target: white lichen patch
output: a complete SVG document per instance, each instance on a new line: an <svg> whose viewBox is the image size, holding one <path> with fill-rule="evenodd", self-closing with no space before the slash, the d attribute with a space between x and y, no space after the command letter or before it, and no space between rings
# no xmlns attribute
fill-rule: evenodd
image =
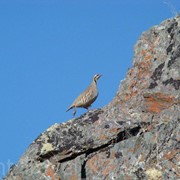
<svg viewBox="0 0 180 180"><path fill-rule="evenodd" d="M43 145L41 149L41 154L44 154L50 151L54 150L53 145L50 143L47 143L43 144Z"/></svg>
<svg viewBox="0 0 180 180"><path fill-rule="evenodd" d="M148 180L161 180L162 178L162 172L154 168L150 168L152 169L148 169L145 173L147 174L148 178Z"/></svg>

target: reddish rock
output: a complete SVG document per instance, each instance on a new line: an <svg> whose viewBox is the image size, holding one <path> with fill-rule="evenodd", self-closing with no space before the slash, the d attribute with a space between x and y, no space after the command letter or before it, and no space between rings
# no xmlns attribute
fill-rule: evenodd
<svg viewBox="0 0 180 180"><path fill-rule="evenodd" d="M144 95L145 101L145 107L147 108L145 108L148 112L155 113L159 113L163 110L168 108L174 104L175 102L175 97L170 95L168 95L161 93L156 93L152 94L148 94Z"/></svg>

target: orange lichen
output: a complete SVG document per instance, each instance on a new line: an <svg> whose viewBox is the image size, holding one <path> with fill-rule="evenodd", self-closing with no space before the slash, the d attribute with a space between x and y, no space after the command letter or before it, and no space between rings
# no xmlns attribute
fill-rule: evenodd
<svg viewBox="0 0 180 180"><path fill-rule="evenodd" d="M54 168L53 170L52 166L49 166L46 171L45 175L51 177L53 177L55 172L54 173Z"/></svg>
<svg viewBox="0 0 180 180"><path fill-rule="evenodd" d="M110 163L112 164L108 163L108 167L107 165L106 167L103 171L102 174L105 176L109 174L110 174L111 171L112 173L115 167L113 163L114 162ZM106 162L105 163L106 165Z"/></svg>
<svg viewBox="0 0 180 180"><path fill-rule="evenodd" d="M113 134L117 134L118 131L119 133L119 128L111 128L109 131L109 133Z"/></svg>
<svg viewBox="0 0 180 180"><path fill-rule="evenodd" d="M141 57L142 56L145 56L147 52L146 50L142 49L140 52Z"/></svg>
<svg viewBox="0 0 180 180"><path fill-rule="evenodd" d="M174 104L175 100L175 97L173 96L168 95L161 93L154 93L156 94L152 94L144 95L145 101L146 110L149 112L156 113L158 113L165 109L166 109Z"/></svg>
<svg viewBox="0 0 180 180"><path fill-rule="evenodd" d="M147 125L147 131L150 131L154 128L152 124L151 123L148 127Z"/></svg>
<svg viewBox="0 0 180 180"><path fill-rule="evenodd" d="M101 134L99 137L100 140L106 140L108 138L105 134Z"/></svg>
<svg viewBox="0 0 180 180"><path fill-rule="evenodd" d="M98 160L97 156L95 156L93 157L87 161L86 165L93 173L97 173L98 169L98 167L96 163L98 162Z"/></svg>
<svg viewBox="0 0 180 180"><path fill-rule="evenodd" d="M45 175L52 178L52 180L60 180L60 177L58 176L57 175L52 167L53 166L49 166L46 170Z"/></svg>
<svg viewBox="0 0 180 180"><path fill-rule="evenodd" d="M180 153L180 150L175 149L165 154L164 155L165 158L169 160L175 157L176 154Z"/></svg>
<svg viewBox="0 0 180 180"><path fill-rule="evenodd" d="M144 59L147 60L149 60L153 57L150 55L146 55Z"/></svg>
<svg viewBox="0 0 180 180"><path fill-rule="evenodd" d="M152 41L146 39L146 37L144 37L144 41L146 42L148 46L147 49L144 50L144 49L141 50L140 55L143 56L145 61L148 61L152 59L152 55L154 54L155 49L159 44L160 40L159 37L153 37L155 38L150 40Z"/></svg>
<svg viewBox="0 0 180 180"><path fill-rule="evenodd" d="M138 71L137 76L136 74L137 79L141 79L145 77L146 76L148 76L149 78L150 70L151 62L149 61L143 61L139 63L138 64Z"/></svg>
<svg viewBox="0 0 180 180"><path fill-rule="evenodd" d="M113 159L115 158L115 151L113 149L110 156L112 160Z"/></svg>
<svg viewBox="0 0 180 180"><path fill-rule="evenodd" d="M69 179L74 180L78 180L78 177L76 173L73 173L72 177Z"/></svg>

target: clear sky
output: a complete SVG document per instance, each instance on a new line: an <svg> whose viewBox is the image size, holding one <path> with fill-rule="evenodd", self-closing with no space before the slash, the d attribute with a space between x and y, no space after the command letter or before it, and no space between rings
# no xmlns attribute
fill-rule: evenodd
<svg viewBox="0 0 180 180"><path fill-rule="evenodd" d="M1 144L0 153L0 178L7 172L9 163L16 163L31 142L42 132L55 123L59 123L64 122L72 118L72 111L66 112L66 110L73 101L90 83L94 74L99 73L103 75L98 84L99 90L99 97L91 108L99 108L104 106L110 102L116 93L121 80L125 77L128 68L132 67L133 48L141 33L158 24L165 19L175 16L180 11L180 4L179 0L0 0L0 140ZM76 117L87 111L79 109Z"/></svg>

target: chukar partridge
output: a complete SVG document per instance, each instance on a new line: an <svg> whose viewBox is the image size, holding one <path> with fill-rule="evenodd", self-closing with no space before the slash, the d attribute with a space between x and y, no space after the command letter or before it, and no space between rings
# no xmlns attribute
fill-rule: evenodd
<svg viewBox="0 0 180 180"><path fill-rule="evenodd" d="M72 104L67 110L66 112L73 108L74 108L73 115L74 117L76 113L76 108L84 108L88 110L88 109L91 105L96 99L98 97L97 80L103 75L97 74L93 77L93 81L92 82L87 89L83 92L76 98Z"/></svg>

